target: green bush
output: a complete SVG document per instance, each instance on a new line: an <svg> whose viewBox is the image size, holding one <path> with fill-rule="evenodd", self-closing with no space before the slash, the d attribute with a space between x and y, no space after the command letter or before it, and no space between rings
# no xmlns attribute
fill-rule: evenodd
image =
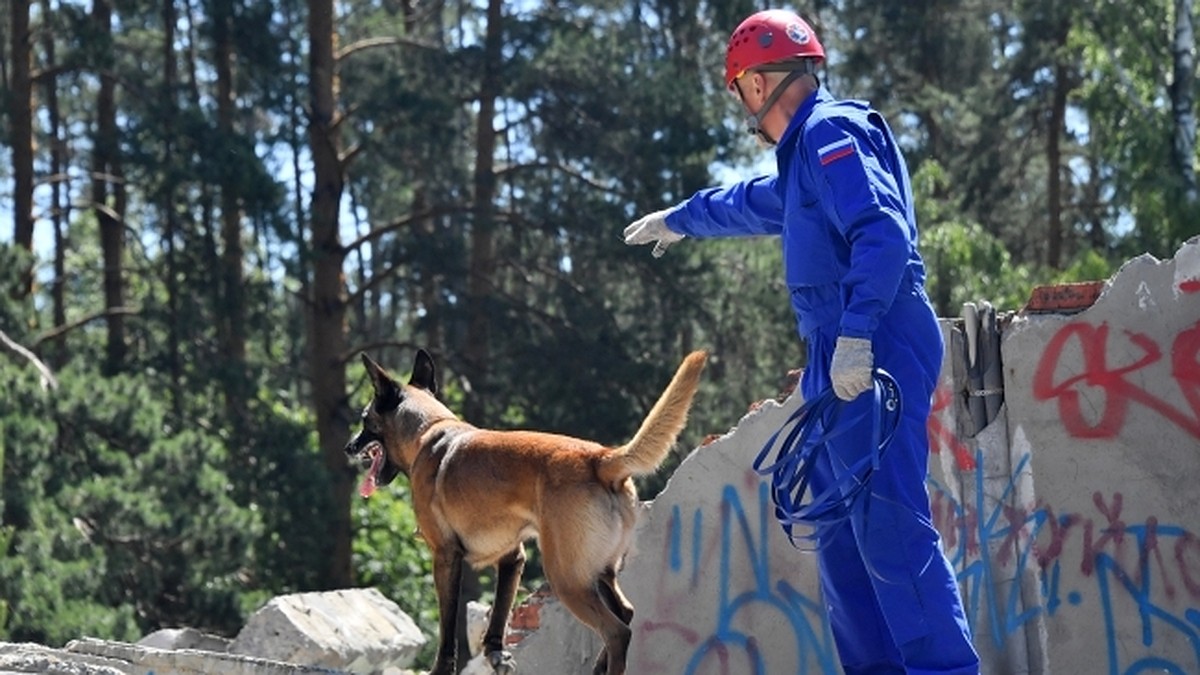
<svg viewBox="0 0 1200 675"><path fill-rule="evenodd" d="M927 269L926 289L940 317L958 316L964 303L985 300L1001 310L1014 310L1023 306L1035 284L1033 272L1026 266L1014 264L1003 242L989 233L978 223L967 220L944 198L947 177L942 167L934 161L926 161L913 176L913 188L920 230L920 250Z"/></svg>
<svg viewBox="0 0 1200 675"><path fill-rule="evenodd" d="M353 513L355 532L353 543L353 562L357 583L362 586L376 588L410 615L429 639L423 657L432 662L438 630L438 610L432 571L432 558L429 549L418 535L415 515L411 508L407 481L401 478L387 488L378 490L370 499L355 498Z"/></svg>
<svg viewBox="0 0 1200 675"><path fill-rule="evenodd" d="M44 392L30 370L0 359L0 377L7 395L0 399L0 442L6 450L3 474L3 518L7 547L0 559L0 596L6 599L7 622L0 627L0 637L55 645L83 635L128 641L158 627L188 625L229 635L240 627L245 610L242 599L259 566L255 545L265 534L260 511L236 500L239 491L228 475L229 455L221 435L196 427L172 428L165 403L148 376L102 378L71 368L59 373L60 388Z"/></svg>

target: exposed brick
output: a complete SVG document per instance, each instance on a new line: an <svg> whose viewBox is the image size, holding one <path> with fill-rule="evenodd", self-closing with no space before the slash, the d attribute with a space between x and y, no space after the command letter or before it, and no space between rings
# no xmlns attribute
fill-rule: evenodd
<svg viewBox="0 0 1200 675"><path fill-rule="evenodd" d="M1034 288L1023 310L1026 313L1072 313L1082 311L1092 306L1102 292L1106 282L1102 281L1092 281L1039 286Z"/></svg>
<svg viewBox="0 0 1200 675"><path fill-rule="evenodd" d="M510 615L509 630L505 640L507 645L515 645L538 629L540 625L540 613L543 605L549 597L553 595L548 586L544 585L535 591L522 603L514 607Z"/></svg>

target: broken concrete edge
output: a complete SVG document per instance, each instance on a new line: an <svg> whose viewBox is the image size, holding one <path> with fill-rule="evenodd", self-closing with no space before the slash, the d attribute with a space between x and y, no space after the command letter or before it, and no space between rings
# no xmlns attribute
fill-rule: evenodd
<svg viewBox="0 0 1200 675"><path fill-rule="evenodd" d="M0 673L72 673L78 675L141 675L145 673L160 673L164 675L202 675L219 672L225 675L350 675L342 671L275 662L251 657L243 657L199 650L163 650L92 638L81 638L70 642L62 649L33 643L0 643Z"/></svg>
<svg viewBox="0 0 1200 675"><path fill-rule="evenodd" d="M252 672L258 675L309 675L345 675L346 671L326 667L289 663L251 656L239 655L195 649L167 650L127 643L85 637L70 641L63 650L71 654L124 663L144 668L151 672L162 669L160 665L168 661L176 672L212 673L214 665L223 664L222 672Z"/></svg>
<svg viewBox="0 0 1200 675"><path fill-rule="evenodd" d="M0 673L77 673L81 675L127 675L127 669L123 668L123 664L104 658L85 655L70 654L62 650L35 643L24 642L16 643L0 642Z"/></svg>
<svg viewBox="0 0 1200 675"><path fill-rule="evenodd" d="M195 649L213 652L228 652L233 639L205 632L189 627L179 628L163 628L146 635L135 644L141 646L167 650Z"/></svg>
<svg viewBox="0 0 1200 675"><path fill-rule="evenodd" d="M773 398L761 399L750 404L742 421L756 413L765 406L784 404L797 390L804 372L804 368L796 368L788 371L783 380L780 390ZM736 432L737 425L722 433L710 433L703 437L696 449L706 447Z"/></svg>
<svg viewBox="0 0 1200 675"><path fill-rule="evenodd" d="M292 594L275 597L249 618L228 649L229 653L265 658L284 662L319 665L363 672L376 671L388 666L408 667L427 640L414 621L394 602L373 587Z"/></svg>
<svg viewBox="0 0 1200 675"><path fill-rule="evenodd" d="M1049 284L1035 287L1024 307L1020 310L1020 314L1071 314L1080 312L1092 307L1111 286L1113 281L1128 270L1144 265L1157 265L1174 264L1176 268L1175 278L1173 283L1176 294L1200 294L1200 234L1184 242L1177 250L1173 259L1161 260L1147 252L1125 261L1109 279L1077 282Z"/></svg>
<svg viewBox="0 0 1200 675"><path fill-rule="evenodd" d="M354 589L277 596L249 618L236 640L228 640L190 628L167 628L149 634L136 644L89 637L70 641L64 648L8 646L0 642L0 672L71 672L80 675L198 675L217 672L227 675L305 675L380 672L411 672L407 668L427 640L410 616L374 588ZM484 621L486 612L478 612ZM86 670L69 670L78 666Z"/></svg>

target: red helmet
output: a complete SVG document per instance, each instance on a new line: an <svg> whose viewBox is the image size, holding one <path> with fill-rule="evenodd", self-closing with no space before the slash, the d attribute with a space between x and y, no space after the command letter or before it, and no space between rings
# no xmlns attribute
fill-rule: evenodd
<svg viewBox="0 0 1200 675"><path fill-rule="evenodd" d="M784 10L764 10L749 16L734 30L728 42L725 63L725 83L727 87L748 70L767 64L798 58L813 58L819 62L824 60L825 52L816 34L808 23L794 13Z"/></svg>

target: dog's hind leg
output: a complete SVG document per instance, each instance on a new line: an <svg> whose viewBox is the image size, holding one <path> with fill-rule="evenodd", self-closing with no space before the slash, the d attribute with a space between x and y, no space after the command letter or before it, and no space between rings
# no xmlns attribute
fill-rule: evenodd
<svg viewBox="0 0 1200 675"><path fill-rule="evenodd" d="M483 642L483 650L496 675L507 675L515 672L515 666L511 654L504 649L504 638L509 617L526 561L526 554L523 545L519 544L516 548L497 563L497 576L494 600L488 625Z"/></svg>
<svg viewBox="0 0 1200 675"><path fill-rule="evenodd" d="M597 536L596 523L605 523L609 513L592 505L593 512L585 508L579 509L574 518L543 518L539 539L544 571L552 589L566 608L580 621L597 633L604 645L595 663L594 675L624 675L627 650L632 634L625 617L631 617L632 608L621 602L623 595L615 591L615 546L612 542L624 533L614 526L609 536ZM597 565L596 560L608 561Z"/></svg>
<svg viewBox="0 0 1200 675"><path fill-rule="evenodd" d="M463 560L463 552L456 542L447 544L435 551L433 563L435 584L439 608L439 642L435 663L429 675L457 675L457 632L458 610Z"/></svg>
<svg viewBox="0 0 1200 675"><path fill-rule="evenodd" d="M559 599L579 620L593 629L603 641L604 647L597 659L595 667L593 671L594 675L624 675L627 648L632 634L629 626L608 605L600 590L602 583L598 581L582 585L570 585L556 584L555 578L548 573L551 585Z"/></svg>
<svg viewBox="0 0 1200 675"><path fill-rule="evenodd" d="M597 589L604 604L611 611L627 626L631 624L634 608L623 593L617 582L615 569L610 567L605 569L597 581ZM598 657L594 670L595 674L607 673L608 665L608 651L607 646Z"/></svg>
<svg viewBox="0 0 1200 675"><path fill-rule="evenodd" d="M631 623L634 611L633 606L619 587L614 569L610 567L605 569L598 581L598 589L607 607L627 625Z"/></svg>
<svg viewBox="0 0 1200 675"><path fill-rule="evenodd" d="M611 567L604 570L597 581L596 587L605 606L611 611L627 626L632 622L633 608L617 584L615 571ZM603 674L608 672L608 651L607 647L601 651L594 668L594 674Z"/></svg>

